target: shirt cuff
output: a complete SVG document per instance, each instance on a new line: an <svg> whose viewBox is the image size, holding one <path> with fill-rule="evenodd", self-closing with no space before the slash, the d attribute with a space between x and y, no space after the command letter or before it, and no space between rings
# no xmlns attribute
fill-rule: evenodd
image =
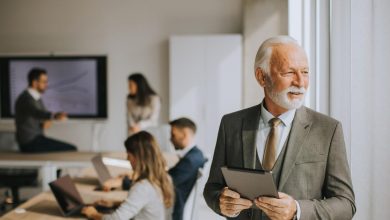
<svg viewBox="0 0 390 220"><path fill-rule="evenodd" d="M299 203L295 200L297 209L296 212L296 219L299 220L301 215L301 211Z"/></svg>

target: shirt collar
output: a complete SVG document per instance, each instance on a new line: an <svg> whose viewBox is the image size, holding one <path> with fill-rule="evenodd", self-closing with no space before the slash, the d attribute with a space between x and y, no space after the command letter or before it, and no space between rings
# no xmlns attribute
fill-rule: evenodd
<svg viewBox="0 0 390 220"><path fill-rule="evenodd" d="M28 88L28 91L29 93L36 101L40 99L41 98L41 94L36 90L32 88Z"/></svg>
<svg viewBox="0 0 390 220"><path fill-rule="evenodd" d="M282 114L278 117L283 123L286 127L290 126L295 116L296 109L292 109ZM262 102L261 107L261 117L264 123L268 125L268 121L275 117L264 107L264 102Z"/></svg>
<svg viewBox="0 0 390 220"><path fill-rule="evenodd" d="M177 153L180 158L183 158L194 146L195 148L195 144L190 144L190 145L181 150L178 150Z"/></svg>

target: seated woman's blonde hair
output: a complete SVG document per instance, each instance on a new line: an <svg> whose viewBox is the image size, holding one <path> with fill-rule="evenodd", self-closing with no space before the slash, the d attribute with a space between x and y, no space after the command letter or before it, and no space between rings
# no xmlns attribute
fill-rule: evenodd
<svg viewBox="0 0 390 220"><path fill-rule="evenodd" d="M166 169L166 164L165 160L155 139L151 134L145 131L141 131L131 136L125 141L125 145L127 152L132 154L136 160L136 165L132 178L134 183L146 179L150 181L153 185L161 189L163 197L164 204L167 209L173 205L174 192L172 183L169 178Z"/></svg>

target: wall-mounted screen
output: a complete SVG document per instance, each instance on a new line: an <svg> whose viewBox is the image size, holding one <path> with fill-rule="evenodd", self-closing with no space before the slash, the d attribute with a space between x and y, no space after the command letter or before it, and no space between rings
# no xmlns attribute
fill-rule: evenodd
<svg viewBox="0 0 390 220"><path fill-rule="evenodd" d="M106 72L107 60L106 56L59 56L52 57L32 56L30 57L0 57L1 114L1 118L13 118L15 111L15 102L17 98L28 86L27 74L34 67L44 68L47 72L48 80L48 88L42 96L42 99L47 109L54 112L63 111L67 113L69 117L78 118L107 118Z"/></svg>

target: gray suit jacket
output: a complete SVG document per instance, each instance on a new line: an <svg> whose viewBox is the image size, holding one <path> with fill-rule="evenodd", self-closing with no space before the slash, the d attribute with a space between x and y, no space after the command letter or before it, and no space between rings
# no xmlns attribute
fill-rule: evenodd
<svg viewBox="0 0 390 220"><path fill-rule="evenodd" d="M46 110L42 102L40 101L36 101L30 94L26 89L24 92L20 94L16 101L15 106L15 114L16 134L16 138L19 145L28 143L38 136L43 134L43 130L42 125L43 120L51 118L52 113Z"/></svg>
<svg viewBox="0 0 390 220"><path fill-rule="evenodd" d="M289 194L299 203L301 210L301 220L326 219L351 219L356 211L349 166L347 160L344 139L340 122L302 106L296 111L289 137L278 187L278 191ZM259 126L260 104L243 110L226 115L222 118L220 126L215 150L209 178L204 190L204 197L209 207L220 214L219 201L220 192L226 185L220 169L221 166L252 168L259 162L256 152L256 133ZM252 214L260 211L251 212L247 210L242 212L236 219L251 219Z"/></svg>

